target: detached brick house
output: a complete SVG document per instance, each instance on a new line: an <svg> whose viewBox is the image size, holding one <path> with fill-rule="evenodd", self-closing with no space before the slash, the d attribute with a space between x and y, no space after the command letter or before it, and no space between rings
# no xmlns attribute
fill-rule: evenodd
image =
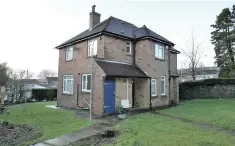
<svg viewBox="0 0 235 146"><path fill-rule="evenodd" d="M88 104L90 97L90 93L92 93L92 109L93 113L102 115L116 112L116 107L121 106L121 100L127 100L130 108L148 108L160 106L166 106L173 102L178 103L179 99L178 87L177 56L180 52L173 48L175 44L144 26L138 27L130 23L111 16L102 22L100 22L100 14L95 11L95 6L92 6L92 12L90 12L90 25L88 29L76 36L56 47L59 51L58 91L57 106L72 108L89 108Z"/></svg>

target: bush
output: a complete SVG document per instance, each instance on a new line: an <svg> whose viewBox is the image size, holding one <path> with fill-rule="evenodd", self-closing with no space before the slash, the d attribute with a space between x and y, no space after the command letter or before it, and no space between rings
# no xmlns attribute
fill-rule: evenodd
<svg viewBox="0 0 235 146"><path fill-rule="evenodd" d="M33 89L32 92L32 98L36 100L37 101L43 101L41 100L51 101L55 99L56 97L57 99L57 89Z"/></svg>

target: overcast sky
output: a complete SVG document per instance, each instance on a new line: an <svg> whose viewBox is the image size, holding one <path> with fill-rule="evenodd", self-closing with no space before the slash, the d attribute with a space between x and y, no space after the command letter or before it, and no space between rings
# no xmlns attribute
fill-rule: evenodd
<svg viewBox="0 0 235 146"><path fill-rule="evenodd" d="M179 50L184 49L187 41L190 41L191 32L193 31L198 42L204 41L201 47L200 53L201 57L204 57L203 62L206 66L212 66L214 61L214 52L213 47L210 43L210 33L212 30L209 26L215 22L216 15L220 13L223 8L227 7L231 8L234 3L221 1L221 2L176 2L132 1L110 1L112 0L103 1L57 0L0 0L0 62L7 61L12 68L19 69L28 69L36 74L43 69L50 69L57 72L58 68L58 50L53 48L83 31L89 27L89 13L93 4L97 5L95 10L101 14L101 22L111 16L116 17L132 23L138 26L145 25L154 31L176 44L175 48ZM184 62L185 58L182 52L178 57L178 68Z"/></svg>

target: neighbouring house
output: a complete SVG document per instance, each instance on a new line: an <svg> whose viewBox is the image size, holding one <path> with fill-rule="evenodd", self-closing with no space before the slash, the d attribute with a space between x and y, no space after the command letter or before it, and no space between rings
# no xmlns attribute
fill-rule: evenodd
<svg viewBox="0 0 235 146"><path fill-rule="evenodd" d="M219 70L220 70L218 67L214 66L210 67L207 67L197 68L195 73L196 75L196 80L202 80L207 79L218 78L219 74ZM182 82L191 81L193 80L192 77L191 73L189 69L182 69L178 70L178 72L180 76L180 77L179 81Z"/></svg>
<svg viewBox="0 0 235 146"><path fill-rule="evenodd" d="M19 80L9 83L7 91L7 93L4 98L4 100L11 101L13 100L11 99L16 99L17 96L17 99L20 95L21 94L22 99L27 99L32 97L32 90L35 89L53 89L57 88L58 77L46 77L46 79L23 79Z"/></svg>
<svg viewBox="0 0 235 146"><path fill-rule="evenodd" d="M46 77L47 83L48 84L52 86L50 87L56 87L57 89L58 81L58 77Z"/></svg>
<svg viewBox="0 0 235 146"><path fill-rule="evenodd" d="M92 97L92 113L102 115L116 112L116 108L120 106L122 100L128 101L130 108L149 108L161 106L168 106L172 101L178 104L179 100L178 84L177 61L177 56L180 52L174 48L174 43L161 36L150 29L146 26L138 27L131 23L119 19L112 16L100 23L100 14L95 11L95 6L92 6L92 12L90 12L90 20L88 29L76 36L56 47L59 51L58 85L57 102L58 106L73 108L88 108L89 99Z"/></svg>
<svg viewBox="0 0 235 146"><path fill-rule="evenodd" d="M58 77L47 77L43 78L37 79L39 84L48 84L52 86L57 87L58 81Z"/></svg>

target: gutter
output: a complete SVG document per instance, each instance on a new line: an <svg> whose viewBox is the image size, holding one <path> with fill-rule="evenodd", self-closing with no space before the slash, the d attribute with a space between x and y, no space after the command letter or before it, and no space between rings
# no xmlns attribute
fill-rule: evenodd
<svg viewBox="0 0 235 146"><path fill-rule="evenodd" d="M95 33L93 34L78 40L75 40L75 41L62 45L60 45L54 48L59 49L60 49L64 47L70 46L76 43L87 40L88 39L96 37L101 35L104 34L120 38L127 40L129 39L135 42L139 40L146 39L151 39L158 42L169 45L174 45L174 43L170 43L162 40L147 36L148 37L143 37L136 39L135 33L133 31L133 34L134 38L132 38L128 37L113 33L105 31L100 31L102 32ZM134 46L133 49L135 49ZM178 53L177 51L176 53Z"/></svg>
<svg viewBox="0 0 235 146"><path fill-rule="evenodd" d="M79 42L84 41L88 39L93 38L97 36L99 36L103 33L101 31L100 33L96 33L87 37L74 41L66 44L55 47L56 49L60 49L64 47L67 47Z"/></svg>
<svg viewBox="0 0 235 146"><path fill-rule="evenodd" d="M170 55L171 51L170 53L170 47L168 47L168 77L169 87L168 86L169 93L169 106L171 102L171 88L170 90L171 87L171 83L170 85L171 81L170 70Z"/></svg>
<svg viewBox="0 0 235 146"><path fill-rule="evenodd" d="M152 98L151 89L151 77L149 77L150 81L150 88L149 86L150 90L150 110L152 110L152 101L151 96Z"/></svg>

